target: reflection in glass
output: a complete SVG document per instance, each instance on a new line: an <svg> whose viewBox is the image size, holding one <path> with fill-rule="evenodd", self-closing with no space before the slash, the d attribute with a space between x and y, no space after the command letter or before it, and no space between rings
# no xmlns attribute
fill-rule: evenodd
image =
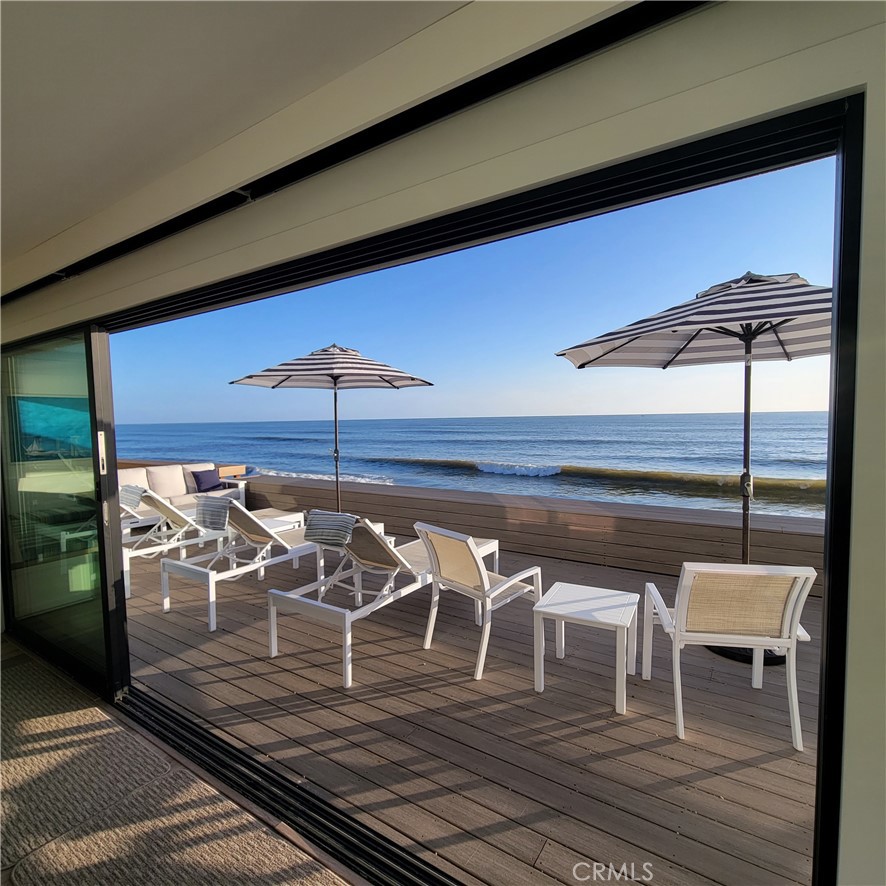
<svg viewBox="0 0 886 886"><path fill-rule="evenodd" d="M105 667L97 518L98 510L93 462L86 343L81 334L5 351L3 357L2 395L3 439L3 494L13 611L17 626L44 639L100 674Z"/></svg>

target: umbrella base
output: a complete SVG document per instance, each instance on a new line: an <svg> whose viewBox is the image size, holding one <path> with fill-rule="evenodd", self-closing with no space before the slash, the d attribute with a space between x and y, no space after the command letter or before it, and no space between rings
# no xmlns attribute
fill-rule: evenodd
<svg viewBox="0 0 886 886"><path fill-rule="evenodd" d="M753 655L751 648L707 646L707 649L722 657L742 663L752 663ZM778 654L769 649L764 649L763 662L764 666L780 665L784 664L786 660L786 656Z"/></svg>

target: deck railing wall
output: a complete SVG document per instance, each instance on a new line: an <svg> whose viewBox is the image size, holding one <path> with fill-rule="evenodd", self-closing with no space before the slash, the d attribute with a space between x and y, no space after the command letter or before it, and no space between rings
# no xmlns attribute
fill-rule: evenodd
<svg viewBox="0 0 886 886"><path fill-rule="evenodd" d="M481 537L497 537L503 550L626 569L677 576L683 562L741 562L740 513L672 507L607 504L558 498L356 483L342 483L342 507L346 511L384 522L388 533L415 537L414 522L425 521ZM764 564L812 566L820 573L812 592L821 595L823 567L824 523L822 519L751 514L751 562ZM253 509L272 507L288 510L335 509L334 485L328 481L264 475L247 481L247 506ZM149 464L145 461L120 460L121 467Z"/></svg>
<svg viewBox="0 0 886 886"><path fill-rule="evenodd" d="M499 538L501 550L664 574L678 574L684 561L741 562L740 514L696 509L607 504L553 498L399 486L350 483L342 486L342 509L383 522L391 534L415 536L413 524L421 520L479 536ZM813 566L820 574L814 591L820 594L823 559L823 519L752 515L751 561L764 564ZM313 508L335 509L334 487L330 482L271 476L248 481L247 503L250 508L273 507L308 511Z"/></svg>

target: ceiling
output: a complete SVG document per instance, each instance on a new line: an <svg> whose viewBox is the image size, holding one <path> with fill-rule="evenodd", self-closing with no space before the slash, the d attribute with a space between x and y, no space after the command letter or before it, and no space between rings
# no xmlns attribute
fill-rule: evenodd
<svg viewBox="0 0 886 886"><path fill-rule="evenodd" d="M0 5L2 32L2 255L4 264L78 224L380 54L464 6L461 2L326 2L209 2L182 0L175 2L5 2Z"/></svg>

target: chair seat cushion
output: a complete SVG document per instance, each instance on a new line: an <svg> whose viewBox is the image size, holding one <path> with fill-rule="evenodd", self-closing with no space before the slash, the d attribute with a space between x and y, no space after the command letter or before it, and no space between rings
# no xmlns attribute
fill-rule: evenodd
<svg viewBox="0 0 886 886"><path fill-rule="evenodd" d="M172 465L150 466L147 469L148 487L159 496L167 499L187 493L183 470L180 464Z"/></svg>

